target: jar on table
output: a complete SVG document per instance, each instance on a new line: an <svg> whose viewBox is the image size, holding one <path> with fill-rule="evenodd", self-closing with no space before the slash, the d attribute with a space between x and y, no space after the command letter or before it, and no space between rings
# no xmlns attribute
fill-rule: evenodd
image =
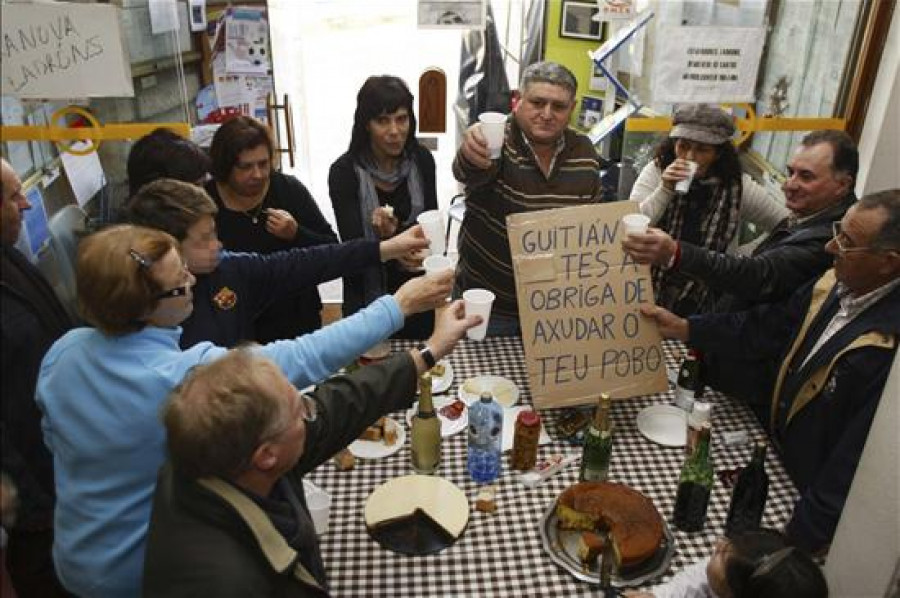
<svg viewBox="0 0 900 598"><path fill-rule="evenodd" d="M515 423L512 452L510 463L513 469L523 471L531 470L536 463L541 425L540 416L534 410L524 410L519 413Z"/></svg>

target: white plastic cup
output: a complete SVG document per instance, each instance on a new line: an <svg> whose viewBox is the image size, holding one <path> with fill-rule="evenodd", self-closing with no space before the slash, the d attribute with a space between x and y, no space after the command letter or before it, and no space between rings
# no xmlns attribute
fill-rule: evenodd
<svg viewBox="0 0 900 598"><path fill-rule="evenodd" d="M463 296L465 311L466 315L480 315L483 319L482 323L474 327L467 330L467 338L474 340L483 340L486 335L492 304L495 298L495 294L489 290L483 289L470 289L463 292Z"/></svg>
<svg viewBox="0 0 900 598"><path fill-rule="evenodd" d="M422 227L425 235L431 244L426 255L442 255L445 250L445 227L442 213L438 210L428 210L418 215L417 221Z"/></svg>
<svg viewBox="0 0 900 598"><path fill-rule="evenodd" d="M625 235L634 234L645 234L650 222L650 218L643 214L634 213L623 216L622 221L625 231Z"/></svg>
<svg viewBox="0 0 900 598"><path fill-rule="evenodd" d="M425 258L423 262L423 266L425 270L426 275L440 273L454 268L454 264L452 259L443 255L432 255Z"/></svg>
<svg viewBox="0 0 900 598"><path fill-rule="evenodd" d="M307 504L314 526L317 535L324 535L328 529L330 510L332 499L331 495L320 488L305 480L304 481L304 488Z"/></svg>
<svg viewBox="0 0 900 598"><path fill-rule="evenodd" d="M690 167L690 173L688 177L675 183L675 188L676 193L684 194L687 193L698 168L698 164L696 162L685 160L686 164Z"/></svg>
<svg viewBox="0 0 900 598"><path fill-rule="evenodd" d="M481 124L481 130L484 137L487 142L489 153L491 159L496 159L501 156L504 139L507 115L497 112L484 112L479 115L479 120Z"/></svg>

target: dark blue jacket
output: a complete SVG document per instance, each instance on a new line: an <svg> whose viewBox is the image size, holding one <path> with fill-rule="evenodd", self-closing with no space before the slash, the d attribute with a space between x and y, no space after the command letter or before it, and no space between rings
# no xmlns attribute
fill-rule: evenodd
<svg viewBox="0 0 900 598"><path fill-rule="evenodd" d="M817 281L802 288L786 302L761 306L749 311L725 314L709 314L690 318L690 344L702 350L715 351L724 358L744 365L739 383L768 385L772 399L770 410L771 435L785 466L801 495L786 531L795 543L808 551L817 551L827 547L832 538L857 467L895 355L900 337L900 286L860 314L831 338L803 365L804 360L839 307L833 270L829 270Z"/></svg>
<svg viewBox="0 0 900 598"><path fill-rule="evenodd" d="M231 347L242 341L253 340L255 336L255 320L276 299L294 296L320 283L353 273L380 262L379 242L375 241L355 240L340 244L327 244L267 254L225 252L216 270L208 275L196 275L193 313L182 325L181 347L186 349L201 341L210 341L220 346Z"/></svg>

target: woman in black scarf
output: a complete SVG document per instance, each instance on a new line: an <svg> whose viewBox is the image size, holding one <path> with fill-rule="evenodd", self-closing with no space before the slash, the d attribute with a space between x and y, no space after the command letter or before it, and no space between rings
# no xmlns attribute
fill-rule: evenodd
<svg viewBox="0 0 900 598"><path fill-rule="evenodd" d="M352 135L348 151L332 164L329 175L329 190L341 238L345 241L355 238L382 239L389 238L416 223L416 217L424 211L437 209L434 160L430 153L415 140L416 121L413 109L413 96L404 82L397 77L385 75L368 78L358 93ZM410 278L420 274L416 264L396 260L369 269L360 275L344 277L343 312L345 316L352 314L386 292L391 292ZM405 327L394 336L403 338L427 338L433 329L433 312L428 312L408 319Z"/></svg>

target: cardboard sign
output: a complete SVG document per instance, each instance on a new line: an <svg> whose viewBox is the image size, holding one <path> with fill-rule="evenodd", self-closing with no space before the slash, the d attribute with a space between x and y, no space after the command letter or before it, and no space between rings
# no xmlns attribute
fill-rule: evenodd
<svg viewBox="0 0 900 598"><path fill-rule="evenodd" d="M653 74L653 102L691 103L754 102L758 68L765 39L765 28L713 27L694 27L670 26L660 29Z"/></svg>
<svg viewBox="0 0 900 598"><path fill-rule="evenodd" d="M623 201L517 214L507 218L526 364L533 403L539 409L595 403L600 392L607 392L614 398L624 398L665 391L667 387L665 360L656 324L639 313L640 304L654 304L649 266L636 265L620 247L624 229L620 221L623 215L639 211L635 202Z"/></svg>
<svg viewBox="0 0 900 598"><path fill-rule="evenodd" d="M2 4L2 94L27 99L45 99L95 97L132 97L134 93L129 62L126 54L119 22L120 8L108 5L60 2L52 3Z"/></svg>

